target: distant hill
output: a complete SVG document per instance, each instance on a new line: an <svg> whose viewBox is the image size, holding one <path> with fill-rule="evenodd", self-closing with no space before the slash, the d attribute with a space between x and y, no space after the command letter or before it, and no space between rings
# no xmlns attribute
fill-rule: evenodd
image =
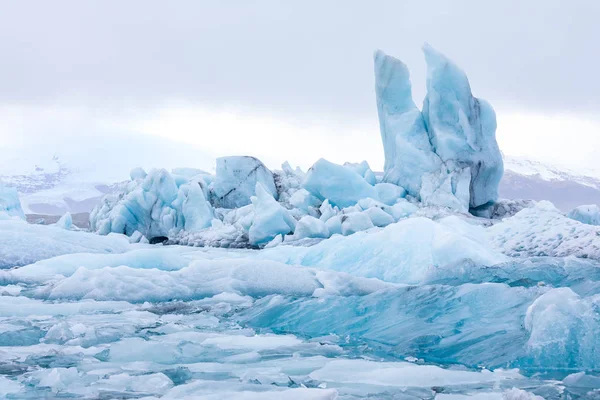
<svg viewBox="0 0 600 400"><path fill-rule="evenodd" d="M505 156L505 172L500 187L500 197L514 199L549 200L560 209L565 212L579 205L588 204L600 204L600 178L595 171L583 172L577 172L563 168L555 167L525 159Z"/></svg>
<svg viewBox="0 0 600 400"><path fill-rule="evenodd" d="M110 192L117 183L129 179L129 173L132 168L141 166L147 169L154 168L195 167L210 170L214 164L214 156L191 145L163 138L146 135L123 134L110 136L104 135L101 141L96 142L85 137L71 139L68 143L47 142L19 149L0 148L0 183L14 187L18 190L25 214L61 215L68 211L72 213L82 213L89 212L105 194Z"/></svg>

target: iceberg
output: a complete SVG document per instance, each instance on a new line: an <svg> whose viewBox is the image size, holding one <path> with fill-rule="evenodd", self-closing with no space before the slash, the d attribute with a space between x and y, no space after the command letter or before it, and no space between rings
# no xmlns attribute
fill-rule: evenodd
<svg viewBox="0 0 600 400"><path fill-rule="evenodd" d="M407 67L400 61L378 50L374 56L377 105L385 158L383 181L401 186L412 196L429 205L439 205L463 212L485 209L493 204L498 196L498 186L503 173L503 162L495 137L496 124L495 113L488 103L472 96L467 76L447 58L427 44L423 47L428 68L427 81L427 93L421 113L412 99L410 79Z"/></svg>
<svg viewBox="0 0 600 400"><path fill-rule="evenodd" d="M329 231L325 223L321 220L311 216L305 216L300 219L296 225L294 235L294 239L313 238L328 238L330 235Z"/></svg>
<svg viewBox="0 0 600 400"><path fill-rule="evenodd" d="M307 191L322 201L327 199L332 206L345 207L355 205L360 199L367 198L371 198L378 199L377 190L352 168L348 168L328 161L324 159L320 159L311 167L307 173L303 186Z"/></svg>
<svg viewBox="0 0 600 400"><path fill-rule="evenodd" d="M321 201L305 189L303 188L296 191L290 196L289 201L290 205L295 208L306 212L310 212L312 207L313 209L319 208Z"/></svg>
<svg viewBox="0 0 600 400"><path fill-rule="evenodd" d="M130 172L130 179L133 181L140 179L141 180L145 178L146 178L147 174L144 169L140 167L135 167L137 168L133 168Z"/></svg>
<svg viewBox="0 0 600 400"><path fill-rule="evenodd" d="M570 218L585 224L592 225L600 225L600 209L597 205L593 204L594 205L585 205L579 206L571 210L567 215Z"/></svg>
<svg viewBox="0 0 600 400"><path fill-rule="evenodd" d="M101 203L90 213L90 230L101 234L116 233L131 235L137 230L149 238L168 235L169 231L177 226L183 226L183 219L180 208L177 204L179 190L171 174L162 169L152 171L143 179L138 175L133 175L137 178L125 185L122 193L106 196Z"/></svg>
<svg viewBox="0 0 600 400"><path fill-rule="evenodd" d="M73 227L72 215L68 212L66 212L55 224L56 226L66 230L71 230Z"/></svg>
<svg viewBox="0 0 600 400"><path fill-rule="evenodd" d="M369 184L374 185L377 183L377 178L375 174L371 169L367 161L363 161L359 163L352 163L348 162L344 163L344 167L348 168L352 170L364 178Z"/></svg>
<svg viewBox="0 0 600 400"><path fill-rule="evenodd" d="M383 208L375 206L367 209L362 212L367 215L372 222L373 225L379 227L384 227L390 224L395 222L394 218L387 212L385 212Z"/></svg>
<svg viewBox="0 0 600 400"><path fill-rule="evenodd" d="M10 217L17 217L22 219L26 219L24 213L22 209L18 194L16 189L5 186L0 183L0 219L3 213L4 214Z"/></svg>
<svg viewBox="0 0 600 400"><path fill-rule="evenodd" d="M450 60L427 44L424 44L423 50L427 64L427 94L424 101L422 113L433 148L447 166L452 165L459 170L468 170L470 174L470 194L469 209L484 208L494 203L498 197L498 187L503 174L503 160L495 137L496 125L496 115L491 105L484 100L476 98L472 95L470 85L465 73Z"/></svg>
<svg viewBox="0 0 600 400"><path fill-rule="evenodd" d="M256 183L255 196L252 197L252 203L254 207L254 218L252 224L249 229L249 240L252 245L263 245L269 242L279 235L286 235L294 232L296 221L286 209L280 205L264 187L260 183Z"/></svg>
<svg viewBox="0 0 600 400"><path fill-rule="evenodd" d="M404 198L407 193L403 187L389 183L377 183L375 186L380 201L390 206L394 205L400 198Z"/></svg>
<svg viewBox="0 0 600 400"><path fill-rule="evenodd" d="M278 194L272 172L260 161L254 157L244 156L232 156L230 157L222 157L217 159L216 176L214 181L210 186L212 197L211 203L216 207L229 208L238 208L250 204L250 198L255 195L255 188L257 183L260 183L265 190L273 197L277 200Z"/></svg>
<svg viewBox="0 0 600 400"><path fill-rule="evenodd" d="M214 218L214 211L211 205L205 197L204 192L199 184L191 183L187 189L187 195L182 205L182 212L184 220L184 229L191 232L196 232L211 226L212 221Z"/></svg>
<svg viewBox="0 0 600 400"><path fill-rule="evenodd" d="M594 310L600 303L596 298L583 299L570 288L563 287L551 289L535 300L528 308L524 322L525 327L530 333L527 348L530 358L526 362L532 365L556 368L568 368L576 364L579 368L595 368L597 350L600 345L600 337L589 333L600 330L600 323Z"/></svg>
<svg viewBox="0 0 600 400"><path fill-rule="evenodd" d="M358 212L341 216L341 231L342 235L346 236L351 235L358 232L367 230L372 228L375 226L372 221L369 214L360 212Z"/></svg>
<svg viewBox="0 0 600 400"><path fill-rule="evenodd" d="M343 272L356 276L379 279L388 282L408 284L420 284L436 280L441 275L460 275L466 265L491 266L505 262L509 259L499 251L492 248L482 227L446 218L438 222L422 217L409 218L389 225L382 229L375 228L367 212L358 212L342 216L342 234L351 236L334 236L309 247L299 247L291 249L284 246L264 250L260 253L260 258L286 262L291 264L308 266ZM334 220L339 217L334 217L329 220Z"/></svg>
<svg viewBox="0 0 600 400"><path fill-rule="evenodd" d="M206 198L207 189L204 180L200 177L182 181L176 183L176 177L163 169L152 170L148 175L142 174L143 170L135 170L131 173L133 180L125 183L122 187L120 192L105 196L100 204L90 213L90 230L104 235L111 233L121 233L130 236L137 232L150 239L157 237L165 237L174 232L183 229L196 232L210 226L214 215L213 208Z"/></svg>

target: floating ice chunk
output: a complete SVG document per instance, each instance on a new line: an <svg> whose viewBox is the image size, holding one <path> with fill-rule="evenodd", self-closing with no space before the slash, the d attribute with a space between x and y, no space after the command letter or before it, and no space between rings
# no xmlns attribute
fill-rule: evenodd
<svg viewBox="0 0 600 400"><path fill-rule="evenodd" d="M379 207L373 207L366 209L363 213L367 214L374 226L383 227L395 222L394 218L389 214Z"/></svg>
<svg viewBox="0 0 600 400"><path fill-rule="evenodd" d="M505 400L546 400L542 397L534 394L517 388L512 388L502 393L502 399Z"/></svg>
<svg viewBox="0 0 600 400"><path fill-rule="evenodd" d="M204 263L197 263L178 271L171 272L129 268L124 266L94 270L80 268L71 276L63 280L52 289L50 298L61 299L125 300L132 302L157 301L168 301L172 299L188 300L205 298L225 292L260 296L279 292L287 294L310 296L320 286L313 273L304 269L295 268L271 262L263 263L238 262L233 264L230 259Z"/></svg>
<svg viewBox="0 0 600 400"><path fill-rule="evenodd" d="M213 209L206 199L207 187L201 176L191 180L171 175L165 169L151 171L145 178L141 179L142 173L134 174L136 179L123 186L120 193L105 196L101 204L94 209L90 215L90 230L102 234L107 234L112 232L132 235L137 231L147 238L160 237L165 237L172 233L185 229L191 232L197 232L210 226L214 215Z"/></svg>
<svg viewBox="0 0 600 400"><path fill-rule="evenodd" d="M291 249L276 248L263 251L260 257L296 264L345 272L357 276L381 279L388 282L414 284L425 282L444 271L453 271L461 266L473 264L484 266L490 266L507 261L507 257L489 248L489 244L483 239L474 240L469 236L483 235L481 226L471 226L473 232L468 235L458 232L456 226L436 222L424 217L413 217L389 225L383 229L366 232L358 232L350 236L334 236L311 247ZM371 220L364 213L353 213L342 217L349 218L357 216L365 218L372 228ZM340 217L336 216L326 222L329 228L329 222ZM460 229L468 230L470 225L467 224Z"/></svg>
<svg viewBox="0 0 600 400"><path fill-rule="evenodd" d="M294 232L296 222L294 218L290 215L289 211L284 208L274 199L270 193L266 191L260 183L256 183L256 196L251 199L254 207L254 218L251 226L249 230L249 235L250 243L254 245L261 245L267 243L280 234L284 235Z"/></svg>
<svg viewBox="0 0 600 400"><path fill-rule="evenodd" d="M217 158L216 175L215 181L211 184L211 189L213 193L212 202L215 207L232 208L238 208L250 204L250 198L255 195L255 190L257 183L261 184L266 192L276 199L278 195L272 172L259 160L253 157L247 156L232 156Z"/></svg>
<svg viewBox="0 0 600 400"><path fill-rule="evenodd" d="M28 224L20 219L14 219L4 220L0 219L0 269L30 264L40 260L64 254L85 252L92 253L121 253L131 249L127 237L120 235L111 235L107 237L102 237L91 233L83 232L67 231L54 226Z"/></svg>
<svg viewBox="0 0 600 400"><path fill-rule="evenodd" d="M356 204L360 199L369 197L377 199L378 195L374 187L367 182L364 178L349 168L332 163L324 159L320 159L311 167L306 176L304 183L304 188L309 192L321 200L328 199L332 206L347 207Z"/></svg>
<svg viewBox="0 0 600 400"><path fill-rule="evenodd" d="M337 207L332 207L328 199L325 199L321 205L319 209L319 210L321 214L320 218L322 221L326 221L330 219L332 217L338 214L339 210Z"/></svg>
<svg viewBox="0 0 600 400"><path fill-rule="evenodd" d="M346 207L341 210L341 214L344 215L355 213L359 213L359 212L363 211L363 208L357 204L352 206Z"/></svg>
<svg viewBox="0 0 600 400"><path fill-rule="evenodd" d="M251 224L254 217L254 207L251 203L249 205L235 209L233 209L224 215L223 222L227 224L239 226L247 232Z"/></svg>
<svg viewBox="0 0 600 400"><path fill-rule="evenodd" d="M3 376L0 376L0 396L4 397L4 396L17 394L17 393L21 392L23 388L19 382L7 378Z"/></svg>
<svg viewBox="0 0 600 400"><path fill-rule="evenodd" d="M161 394L173 387L173 382L163 373L158 373L139 375L132 375L125 373L112 375L105 379L100 380L95 384L100 388L107 390L111 390L119 392L131 392L150 393Z"/></svg>
<svg viewBox="0 0 600 400"><path fill-rule="evenodd" d="M569 375L563 379L563 383L570 386L574 387L590 389L595 389L600 388L600 377L592 375L589 375L582 371L583 372L574 373Z"/></svg>
<svg viewBox="0 0 600 400"><path fill-rule="evenodd" d="M294 170L287 161L282 164L282 171L274 171L274 178L279 197L277 201L287 206L291 204L291 197L301 188L305 175L305 173L298 168ZM302 201L307 199L296 197L294 202ZM303 210L307 209L305 206Z"/></svg>
<svg viewBox="0 0 600 400"><path fill-rule="evenodd" d="M144 237L142 233L136 230L130 237L129 240L130 243L137 243L142 242L145 237Z"/></svg>
<svg viewBox="0 0 600 400"><path fill-rule="evenodd" d="M381 202L390 206L394 204L401 198L405 197L407 193L405 189L401 187L394 184L383 182L375 185L375 189L377 190L378 196Z"/></svg>
<svg viewBox="0 0 600 400"><path fill-rule="evenodd" d="M435 400L544 400L544 398L529 392L515 388L513 388L502 392L487 392L467 394L445 394L443 393L436 395Z"/></svg>
<svg viewBox="0 0 600 400"><path fill-rule="evenodd" d="M297 388L287 388L273 387L268 391L263 390L257 391L250 390L248 387L243 390L233 391L231 382L226 384L228 385L217 392L202 394L199 398L197 395L199 389L190 388L188 394L185 386L181 386L177 387L161 399L168 400L194 399L211 400L233 399L240 400L279 400L283 399L290 400L335 400L339 397L336 389L314 388L307 388L303 387ZM189 394L189 396L184 395Z"/></svg>
<svg viewBox="0 0 600 400"><path fill-rule="evenodd" d="M184 229L192 232L196 232L209 227L211 224L214 217L214 212L212 207L208 201L206 200L204 192L198 184L192 182L189 186L186 198L183 203L182 207L182 211L185 222L184 225Z"/></svg>
<svg viewBox="0 0 600 400"><path fill-rule="evenodd" d="M142 189L146 192L155 194L158 200L165 204L171 204L177 198L178 192L178 188L171 174L170 174L164 169L159 169L151 172L143 181L141 185Z"/></svg>
<svg viewBox="0 0 600 400"><path fill-rule="evenodd" d="M318 199L310 193L305 189L301 188L292 194L288 202L294 207L305 211L309 211L309 207L317 207L321 204L321 200Z"/></svg>
<svg viewBox="0 0 600 400"><path fill-rule="evenodd" d="M281 234L278 235L274 237L270 242L265 245L265 248L270 248L275 247L284 242L284 236Z"/></svg>
<svg viewBox="0 0 600 400"><path fill-rule="evenodd" d="M373 171L369 169L365 174L364 177L367 182L372 185L378 184L377 183L378 181L376 176L374 172Z"/></svg>
<svg viewBox="0 0 600 400"><path fill-rule="evenodd" d="M594 205L585 205L579 206L571 210L567 215L570 218L588 225L600 225L600 209L597 205L593 204Z"/></svg>
<svg viewBox="0 0 600 400"><path fill-rule="evenodd" d="M342 217L344 216L336 215L335 215L326 220L325 224L330 234L331 235L338 234L342 234Z"/></svg>
<svg viewBox="0 0 600 400"><path fill-rule="evenodd" d="M276 348L278 347L295 346L300 345L303 341L292 335L268 335L240 336L242 335L222 335L210 337L204 340L202 344L212 345L224 350L235 349L251 349L257 351Z"/></svg>
<svg viewBox="0 0 600 400"><path fill-rule="evenodd" d="M359 163L344 162L343 166L352 170L361 176L364 177L368 170L370 170L370 167L367 161L363 161Z"/></svg>
<svg viewBox="0 0 600 400"><path fill-rule="evenodd" d="M400 218L405 218L416 212L418 208L415 204L409 202L405 199L399 199L397 203L390 207L391 214L397 222Z"/></svg>
<svg viewBox="0 0 600 400"><path fill-rule="evenodd" d="M4 376L0 376L0 396L4 398L5 396L8 397L8 395L13 395L17 394L22 391L23 387L19 382L10 379Z"/></svg>
<svg viewBox="0 0 600 400"><path fill-rule="evenodd" d="M90 230L104 235L111 232L132 235L136 230L151 238L157 236L167 236L170 230L183 225L183 218L181 214L181 204L184 200L179 197L179 190L172 176L164 169L154 170L141 181L132 182L125 188L124 193L117 195L109 195L104 198L102 203L94 209L90 215Z"/></svg>
<svg viewBox="0 0 600 400"><path fill-rule="evenodd" d="M73 367L69 368L53 368L49 370L41 370L33 375L40 380L38 386L50 388L51 391L55 393L63 391L79 380L80 378L79 374L76 368Z"/></svg>
<svg viewBox="0 0 600 400"><path fill-rule="evenodd" d="M180 250L174 247L166 248L148 248L132 250L121 254L91 254L83 252L74 254L66 254L51 258L42 260L20 268L0 273L0 277L6 282L25 283L41 283L47 280L56 279L71 275L84 264L87 269L99 269L107 266L112 267L127 265L133 268L145 269L178 270L188 266L189 260L180 255ZM105 239L105 237L89 234L98 238ZM101 244L106 242L100 240Z"/></svg>
<svg viewBox="0 0 600 400"><path fill-rule="evenodd" d="M418 365L406 362L397 362L377 363L367 360L356 359L352 360L335 360L328 363L322 368L312 372L310 376L316 380L328 382L341 382L357 384L358 383L372 385L410 387L453 386L516 379L522 377L516 371L500 372L484 370L480 372L452 370L446 369L431 365Z"/></svg>
<svg viewBox="0 0 600 400"><path fill-rule="evenodd" d="M130 172L130 177L132 181L139 180L137 179L142 180L146 178L147 174L143 168L141 167L135 167L137 168L133 168Z"/></svg>
<svg viewBox="0 0 600 400"><path fill-rule="evenodd" d="M596 364L595 351L600 347L600 338L595 334L600 328L600 324L595 310L598 306L597 301L582 299L570 288L565 287L552 289L535 300L527 310L523 326L530 332L528 343L528 350L532 358L531 362L538 366L557 368L592 368Z"/></svg>
<svg viewBox="0 0 600 400"><path fill-rule="evenodd" d="M114 312L119 312L133 309L132 305L128 303L120 301L112 302L103 302L87 301L76 303L62 303L58 304L36 300L25 297L0 296L0 316L5 317L30 317L36 315L43 315L64 316L82 314L90 314Z"/></svg>
<svg viewBox="0 0 600 400"><path fill-rule="evenodd" d="M424 101L422 113L433 148L444 163L453 162L457 167L468 168L470 176L470 193L469 208L475 208L493 204L498 196L498 186L503 174L503 161L495 138L496 118L494 110L486 101L473 97L466 74L450 60L427 44L424 44L423 50L427 64L427 94Z"/></svg>
<svg viewBox="0 0 600 400"><path fill-rule="evenodd" d="M366 198L358 201L357 205L350 207L356 209L356 213L361 211L366 210L372 207L378 207L384 209L388 209L389 207L383 203L377 200L370 198Z"/></svg>
<svg viewBox="0 0 600 400"><path fill-rule="evenodd" d="M4 213L10 217L15 216L25 220L25 215L24 215L18 195L16 189L7 187L0 184L0 214Z"/></svg>
<svg viewBox="0 0 600 400"><path fill-rule="evenodd" d="M342 234L345 236L351 235L357 232L367 230L374 227L374 225L368 213L360 212L357 212L345 215L341 219L342 222L341 225Z"/></svg>
<svg viewBox="0 0 600 400"><path fill-rule="evenodd" d="M73 226L73 223L71 213L67 212L54 224L59 228L67 230L71 230Z"/></svg>
<svg viewBox="0 0 600 400"><path fill-rule="evenodd" d="M311 216L303 216L298 222L296 226L294 234L294 238L298 239L307 238L325 238L329 237L329 231L326 225L322 220L315 218Z"/></svg>
<svg viewBox="0 0 600 400"><path fill-rule="evenodd" d="M344 167L348 168L352 170L365 179L369 184L374 185L378 182L375 175L371 169L367 161L363 161L360 163L350 163L348 162L344 163Z"/></svg>
<svg viewBox="0 0 600 400"><path fill-rule="evenodd" d="M121 300L133 302L183 300L193 300L206 298L226 292L245 296L260 297L274 294L311 297L317 289L322 289L329 293L338 293L342 295L362 295L393 286L384 282L367 281L363 278L332 271L325 275L320 275L320 271L310 268L293 266L269 260L235 259L221 259L217 260L199 260L180 270L168 271L134 268L126 266L95 268L80 267L71 275L66 278L60 279L51 287L48 295L49 299L64 299L77 300L81 299L108 300ZM8 309L17 302L0 298L0 316L4 301ZM280 246L270 250L277 250L285 246Z"/></svg>

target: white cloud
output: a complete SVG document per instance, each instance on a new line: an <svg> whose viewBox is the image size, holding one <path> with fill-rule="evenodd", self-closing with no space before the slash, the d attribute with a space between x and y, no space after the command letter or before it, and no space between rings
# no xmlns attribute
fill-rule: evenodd
<svg viewBox="0 0 600 400"><path fill-rule="evenodd" d="M562 114L553 114L501 112L497 110L498 125L497 138L501 150L506 154L526 157L544 162L573 168L578 170L589 169L600 169L600 160L597 155L597 150L600 146L600 121L576 115Z"/></svg>
<svg viewBox="0 0 600 400"><path fill-rule="evenodd" d="M316 160L322 157L338 163L367 160L373 168L383 169L382 149L377 126L367 122L347 123L331 120L302 121L267 115L254 114L238 110L218 111L200 107L185 106L167 108L159 110L151 116L145 116L132 123L131 128L142 133L160 136L186 143L194 144L206 149L217 155L254 155L270 166L278 168L286 160L305 169L309 168Z"/></svg>
<svg viewBox="0 0 600 400"><path fill-rule="evenodd" d="M117 113L86 108L44 107L0 107L0 149L12 149L1 153L11 155L10 161L4 156L2 171L8 171L11 163L21 165L17 169L28 168L56 153L74 160L81 166L87 163L90 169L109 168L112 175L127 176L129 169L137 163L147 168L185 166L212 169L215 157L231 155L255 155L271 168L278 168L286 160L307 170L318 158L325 158L338 163L367 160L374 170L383 170L383 153L376 113L368 120L305 120L262 113L249 109L216 109L188 103L172 103L166 107ZM600 122L571 115L548 115L533 113L517 113L497 109L498 126L497 137L501 149L505 154L519 156L576 169L600 169L600 163L596 155L596 149L600 148Z"/></svg>

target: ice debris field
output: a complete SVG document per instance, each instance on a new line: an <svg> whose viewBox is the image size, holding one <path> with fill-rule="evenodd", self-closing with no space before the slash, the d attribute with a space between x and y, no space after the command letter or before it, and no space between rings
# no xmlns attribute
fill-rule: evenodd
<svg viewBox="0 0 600 400"><path fill-rule="evenodd" d="M286 164L274 172L253 157L218 158L215 174L193 169L153 170L134 169L116 194L107 195L90 215L90 232L77 230L68 214L52 226L26 224L16 191L0 185L0 399L431 399L442 400L473 399L531 400L600 398L600 208L583 205L565 215L548 202L498 198L497 189L504 168L495 137L496 123L493 107L472 95L465 73L439 52L426 45L427 95L420 111L413 101L408 69L402 62L377 50L374 57L377 107L385 155L384 174L373 172L366 162L337 165L321 158L306 172Z"/></svg>

